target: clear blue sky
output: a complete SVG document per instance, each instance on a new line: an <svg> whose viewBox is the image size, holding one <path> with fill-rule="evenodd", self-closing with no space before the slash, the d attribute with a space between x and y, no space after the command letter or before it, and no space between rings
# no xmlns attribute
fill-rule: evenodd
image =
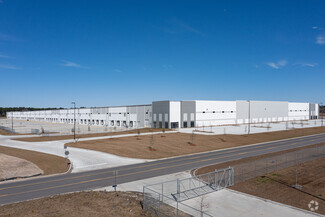
<svg viewBox="0 0 325 217"><path fill-rule="evenodd" d="M0 69L1 89L0 106L71 107L71 101L76 101L78 106L100 106L150 103L155 100L187 100L196 99L219 100L234 100L238 99L325 102L325 1L318 0L294 1L160 1L86 1L58 0L54 1L14 0L0 0Z"/></svg>

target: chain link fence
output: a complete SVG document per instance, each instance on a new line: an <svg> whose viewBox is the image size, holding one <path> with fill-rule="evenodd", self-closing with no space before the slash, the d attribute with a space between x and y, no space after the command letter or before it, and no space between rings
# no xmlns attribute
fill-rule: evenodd
<svg viewBox="0 0 325 217"><path fill-rule="evenodd" d="M15 130L14 130L11 128L3 126L0 126L0 129L10 133L15 134Z"/></svg>
<svg viewBox="0 0 325 217"><path fill-rule="evenodd" d="M208 216L213 216L202 209L198 209L190 206L182 202L190 199L202 196L204 195L233 185L234 180L232 167L227 168L204 174L187 178L174 180L145 186L143 188L143 209L149 212L155 216L201 216L199 217Z"/></svg>
<svg viewBox="0 0 325 217"><path fill-rule="evenodd" d="M250 179L270 173L279 170L287 168L293 166L325 156L325 145L321 145L315 147L299 150L261 159L246 163L235 165L233 166L234 170L234 184Z"/></svg>

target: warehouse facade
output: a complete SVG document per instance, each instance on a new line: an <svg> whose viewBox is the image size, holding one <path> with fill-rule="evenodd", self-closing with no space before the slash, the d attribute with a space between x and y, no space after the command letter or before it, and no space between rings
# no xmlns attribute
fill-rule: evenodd
<svg viewBox="0 0 325 217"><path fill-rule="evenodd" d="M89 125L115 127L134 128L152 127L155 128L182 128L221 125L236 124L257 123L304 120L317 119L319 115L319 105L311 103L298 103L270 101L247 101L242 100L232 101L206 101L202 100L182 101L168 101L155 101L147 105L121 106L110 107L90 108L65 109L59 110L30 111L18 112L7 112L7 118L9 118L32 121L40 121L58 123L66 123L73 124L75 122L82 125Z"/></svg>

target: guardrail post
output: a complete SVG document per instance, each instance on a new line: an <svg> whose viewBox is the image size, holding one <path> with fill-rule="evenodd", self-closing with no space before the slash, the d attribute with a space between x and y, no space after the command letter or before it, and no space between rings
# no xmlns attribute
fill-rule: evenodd
<svg viewBox="0 0 325 217"><path fill-rule="evenodd" d="M215 186L215 191L217 188L217 170L216 168L214 172Z"/></svg>
<svg viewBox="0 0 325 217"><path fill-rule="evenodd" d="M163 201L163 194L164 196L163 191L163 182L162 185L162 203Z"/></svg>
<svg viewBox="0 0 325 217"><path fill-rule="evenodd" d="M231 185L231 168L229 165L228 172L228 183L227 187Z"/></svg>
<svg viewBox="0 0 325 217"><path fill-rule="evenodd" d="M179 201L180 197L180 181L181 180L177 179L177 203Z"/></svg>
<svg viewBox="0 0 325 217"><path fill-rule="evenodd" d="M160 194L158 194L159 198L158 203L158 217L160 217Z"/></svg>
<svg viewBox="0 0 325 217"><path fill-rule="evenodd" d="M143 210L145 210L145 186L143 186Z"/></svg>

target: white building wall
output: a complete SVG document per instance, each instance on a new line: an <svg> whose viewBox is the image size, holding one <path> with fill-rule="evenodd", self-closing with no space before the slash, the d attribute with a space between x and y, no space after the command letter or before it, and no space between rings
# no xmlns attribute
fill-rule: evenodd
<svg viewBox="0 0 325 217"><path fill-rule="evenodd" d="M172 101L170 103L170 122L176 122L180 123L180 102Z"/></svg>
<svg viewBox="0 0 325 217"><path fill-rule="evenodd" d="M248 123L247 117L248 105L237 106L244 101L206 101L198 100L196 101L164 101L152 102L156 105L153 113L153 105L126 106L114 107L90 108L76 108L76 124L88 125L118 127L151 127L154 121L157 127L170 128L172 123L178 123L177 127L192 127L195 121L195 126L203 126ZM311 114L316 118L319 112L318 104L302 103L274 102L268 101L250 101L251 117L251 123L261 122L303 120L310 119ZM6 117L17 119L58 123L66 123L73 124L74 120L74 109L62 109L60 110L32 111L14 112L8 112ZM281 106L286 103L287 107Z"/></svg>
<svg viewBox="0 0 325 217"><path fill-rule="evenodd" d="M37 111L15 112L8 112L6 117L11 118L12 114L15 119L38 121L56 123L64 123L73 124L75 119L77 124L86 125L104 126L119 127L150 127L151 117L151 105L140 105L138 106L107 107L97 108L81 108L71 109L51 110ZM127 108L133 107L132 113L127 112Z"/></svg>
<svg viewBox="0 0 325 217"><path fill-rule="evenodd" d="M196 126L222 125L227 124L235 124L236 122L236 102L234 101L196 101Z"/></svg>
<svg viewBox="0 0 325 217"><path fill-rule="evenodd" d="M288 106L288 116L286 119L287 121L294 120L305 120L309 119L309 103L290 103L289 101Z"/></svg>

